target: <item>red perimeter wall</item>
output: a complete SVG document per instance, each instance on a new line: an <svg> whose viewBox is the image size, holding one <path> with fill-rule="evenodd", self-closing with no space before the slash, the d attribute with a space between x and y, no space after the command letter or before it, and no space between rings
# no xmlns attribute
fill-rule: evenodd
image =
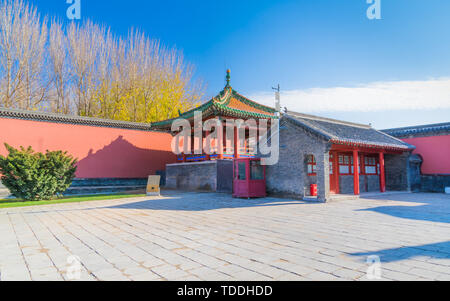
<svg viewBox="0 0 450 301"><path fill-rule="evenodd" d="M76 178L146 178L150 175L154 175L159 170L165 170L166 163L176 163L176 157L171 151L171 135L164 133L103 127L86 126L82 125L63 124L15 119L0 118L0 155L8 154L3 143L7 143L14 147L24 146L25 147L32 146L35 151L44 152L48 150L55 151L60 150L67 151L79 160Z"/></svg>
<svg viewBox="0 0 450 301"><path fill-rule="evenodd" d="M423 159L422 170L422 174L428 175L443 174L450 174L450 135L443 136L419 137L415 138L403 139L402 140L412 145L416 146L414 153L420 155Z"/></svg>

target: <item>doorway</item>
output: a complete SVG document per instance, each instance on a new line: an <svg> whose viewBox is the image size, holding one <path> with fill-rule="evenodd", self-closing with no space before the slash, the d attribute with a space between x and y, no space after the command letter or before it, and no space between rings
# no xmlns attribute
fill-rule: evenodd
<svg viewBox="0 0 450 301"><path fill-rule="evenodd" d="M330 162L329 166L330 176L330 193L333 194L339 194L339 171L338 160L338 156L336 152L330 152L329 157Z"/></svg>

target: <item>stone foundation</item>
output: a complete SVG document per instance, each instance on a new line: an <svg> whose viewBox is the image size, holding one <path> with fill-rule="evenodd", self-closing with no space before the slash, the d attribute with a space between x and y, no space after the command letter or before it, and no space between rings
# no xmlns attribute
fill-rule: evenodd
<svg viewBox="0 0 450 301"><path fill-rule="evenodd" d="M219 192L232 193L233 182L233 162L226 160L219 160L215 161L197 162L170 164L166 166L166 188L190 191L202 191Z"/></svg>
<svg viewBox="0 0 450 301"><path fill-rule="evenodd" d="M450 187L450 175L422 175L421 177L420 190L422 192L444 193L446 187Z"/></svg>

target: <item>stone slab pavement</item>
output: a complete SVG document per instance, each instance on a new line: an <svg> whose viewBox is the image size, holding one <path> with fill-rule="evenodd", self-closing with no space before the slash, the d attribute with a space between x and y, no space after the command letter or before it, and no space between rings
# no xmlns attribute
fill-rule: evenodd
<svg viewBox="0 0 450 301"><path fill-rule="evenodd" d="M0 209L0 280L84 280L277 280L450 280L450 196L442 194L400 194L379 196L321 204L293 200L272 198L249 200L234 199L226 194L210 193L183 193L170 191L157 198L146 197L117 200L4 209Z"/></svg>

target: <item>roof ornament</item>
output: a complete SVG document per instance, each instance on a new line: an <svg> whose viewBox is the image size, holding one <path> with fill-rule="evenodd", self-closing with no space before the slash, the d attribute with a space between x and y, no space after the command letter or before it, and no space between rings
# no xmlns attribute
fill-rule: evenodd
<svg viewBox="0 0 450 301"><path fill-rule="evenodd" d="M226 87L230 87L231 73L230 69L228 69L227 72L226 79L227 83Z"/></svg>

